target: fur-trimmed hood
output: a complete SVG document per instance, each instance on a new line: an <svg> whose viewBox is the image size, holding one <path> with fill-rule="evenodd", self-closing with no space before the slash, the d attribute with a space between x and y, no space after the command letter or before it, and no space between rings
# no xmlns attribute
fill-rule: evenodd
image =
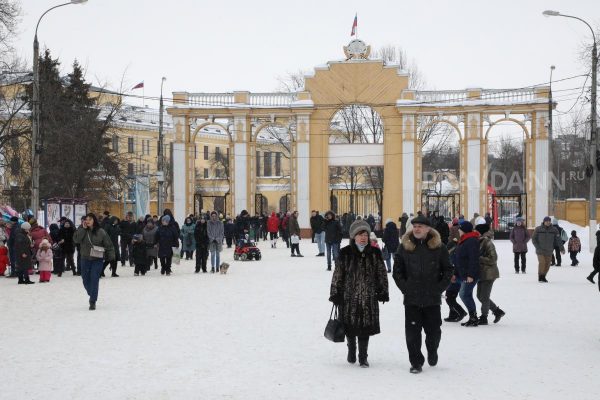
<svg viewBox="0 0 600 400"><path fill-rule="evenodd" d="M426 239L427 247L432 250L441 247L442 243L441 237L438 231L432 228L431 228L428 235ZM417 239L415 238L412 230L409 230L402 238L401 243L404 249L409 252L413 252L416 248Z"/></svg>

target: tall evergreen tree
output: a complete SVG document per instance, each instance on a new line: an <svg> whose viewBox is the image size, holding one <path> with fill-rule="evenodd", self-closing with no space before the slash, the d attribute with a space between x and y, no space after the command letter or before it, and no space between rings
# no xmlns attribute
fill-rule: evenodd
<svg viewBox="0 0 600 400"><path fill-rule="evenodd" d="M59 61L51 57L50 53L47 49L40 61L40 133L41 137L40 176L40 198L61 197L85 197L97 199L104 197L114 189L120 177L117 155L110 149L108 133L111 127L116 108L101 109L97 101L97 97L90 97L90 85L86 83L80 66L76 60L73 65L73 69L66 79L61 79L59 73Z"/></svg>

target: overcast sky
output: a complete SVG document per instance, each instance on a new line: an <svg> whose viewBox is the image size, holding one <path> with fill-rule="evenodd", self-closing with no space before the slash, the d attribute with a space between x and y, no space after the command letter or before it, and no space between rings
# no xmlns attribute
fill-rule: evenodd
<svg viewBox="0 0 600 400"><path fill-rule="evenodd" d="M161 76L166 76L165 92L168 98L172 91L221 92L237 90L272 91L278 86L277 77L300 69L309 70L328 61L343 58L342 46L349 42L352 22L357 12L359 37L374 47L390 44L402 46L419 67L430 89L461 89L469 87L498 88L522 87L549 81L549 65L556 65L554 80L584 73L586 68L578 58L585 40L591 41L590 31L583 23L565 18L546 18L540 13L548 8L585 18L592 26L600 26L600 1L592 0L425 1L353 1L289 1L113 0L89 0L86 4L61 7L45 16L38 33L41 46L50 48L54 56L58 56L66 72L75 58L85 66L88 80L118 89L123 75L127 89L144 80L146 96L159 96ZM66 0L22 0L23 16L15 48L30 64L35 23L45 10ZM577 94L563 92L558 108L563 111L569 108ZM581 86L582 80L572 80L556 85L556 90Z"/></svg>

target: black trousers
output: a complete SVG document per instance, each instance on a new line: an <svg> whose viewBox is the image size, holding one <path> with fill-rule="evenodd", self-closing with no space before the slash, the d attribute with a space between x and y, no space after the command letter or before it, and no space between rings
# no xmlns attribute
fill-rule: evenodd
<svg viewBox="0 0 600 400"><path fill-rule="evenodd" d="M578 252L569 252L572 263L572 265L576 265L580 262L577 260L577 256Z"/></svg>
<svg viewBox="0 0 600 400"><path fill-rule="evenodd" d="M452 290L446 290L446 303L449 307L450 311L449 316L450 318L459 316L460 314L464 315L467 313L461 305L456 300L458 296L459 292Z"/></svg>
<svg viewBox="0 0 600 400"><path fill-rule="evenodd" d="M297 255L300 255L299 244L300 243L295 243L297 244L291 244L291 254L293 255L295 251Z"/></svg>
<svg viewBox="0 0 600 400"><path fill-rule="evenodd" d="M75 266L74 257L74 253L65 253L66 266L66 270L72 270L74 275L75 274L78 269Z"/></svg>
<svg viewBox="0 0 600 400"><path fill-rule="evenodd" d="M131 261L129 257L130 255L130 243L129 243L125 241L121 241L120 244L121 266L125 266L125 262L128 260L131 266Z"/></svg>
<svg viewBox="0 0 600 400"><path fill-rule="evenodd" d="M553 265L555 264L558 266L560 266L562 261L560 247L556 247L554 248L554 252L556 255L556 259L554 253L552 256L552 260L551 264Z"/></svg>
<svg viewBox="0 0 600 400"><path fill-rule="evenodd" d="M422 339L421 331L424 330L426 337L425 342L428 353L431 354L436 353L441 339L441 326L442 322L441 315L441 310L439 305L435 306L422 307L410 305L405 305L405 328L406 340L410 363L414 366L423 366L425 359L421 351Z"/></svg>
<svg viewBox="0 0 600 400"><path fill-rule="evenodd" d="M167 256L169 257L160 257L161 270L161 274L167 273L168 274L172 273L171 272L171 268L172 256Z"/></svg>
<svg viewBox="0 0 600 400"><path fill-rule="evenodd" d="M521 267L520 267L522 272L525 272L526 268L526 252L515 252L514 255L514 265L515 271L519 272L519 258L521 261Z"/></svg>
<svg viewBox="0 0 600 400"><path fill-rule="evenodd" d="M115 259L114 261L104 261L103 272L103 274L105 270L108 265L110 264L110 270L111 270L113 275L116 275L117 267L118 263Z"/></svg>
<svg viewBox="0 0 600 400"><path fill-rule="evenodd" d="M65 258L63 257L53 257L53 272L57 274L62 274L65 270Z"/></svg>
<svg viewBox="0 0 600 400"><path fill-rule="evenodd" d="M146 265L140 265L136 263L135 266L134 273L139 274L140 272L143 276L149 269L150 268Z"/></svg>
<svg viewBox="0 0 600 400"><path fill-rule="evenodd" d="M227 248L231 248L232 246L233 241L233 237L229 236L225 238L227 246Z"/></svg>
<svg viewBox="0 0 600 400"><path fill-rule="evenodd" d="M196 264L195 269L198 273L201 269L203 272L207 272L207 267L208 249L204 247L197 247L196 250Z"/></svg>

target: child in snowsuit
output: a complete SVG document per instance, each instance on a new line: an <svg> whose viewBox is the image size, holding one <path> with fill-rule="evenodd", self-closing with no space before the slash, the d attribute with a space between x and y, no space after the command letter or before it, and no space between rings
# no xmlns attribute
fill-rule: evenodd
<svg viewBox="0 0 600 400"><path fill-rule="evenodd" d="M134 262L135 267L134 271L134 275L138 277L141 272L141 275L145 275L149 268L149 258L147 252L147 247L142 235L140 234L135 234L132 238L132 258Z"/></svg>
<svg viewBox="0 0 600 400"><path fill-rule="evenodd" d="M50 281L51 274L53 267L52 263L53 257L53 253L51 249L49 241L47 239L43 239L38 250L36 254L36 258L38 262L38 266L40 274L39 283Z"/></svg>
<svg viewBox="0 0 600 400"><path fill-rule="evenodd" d="M581 245L580 240L577 236L576 231L573 230L571 233L571 237L569 238L568 245L568 249L572 262L571 266L576 266L580 263L577 259L577 254L580 253L581 249Z"/></svg>
<svg viewBox="0 0 600 400"><path fill-rule="evenodd" d="M8 249L5 245L3 241L0 245L0 276L2 276L5 274L7 267L9 263L8 253Z"/></svg>

